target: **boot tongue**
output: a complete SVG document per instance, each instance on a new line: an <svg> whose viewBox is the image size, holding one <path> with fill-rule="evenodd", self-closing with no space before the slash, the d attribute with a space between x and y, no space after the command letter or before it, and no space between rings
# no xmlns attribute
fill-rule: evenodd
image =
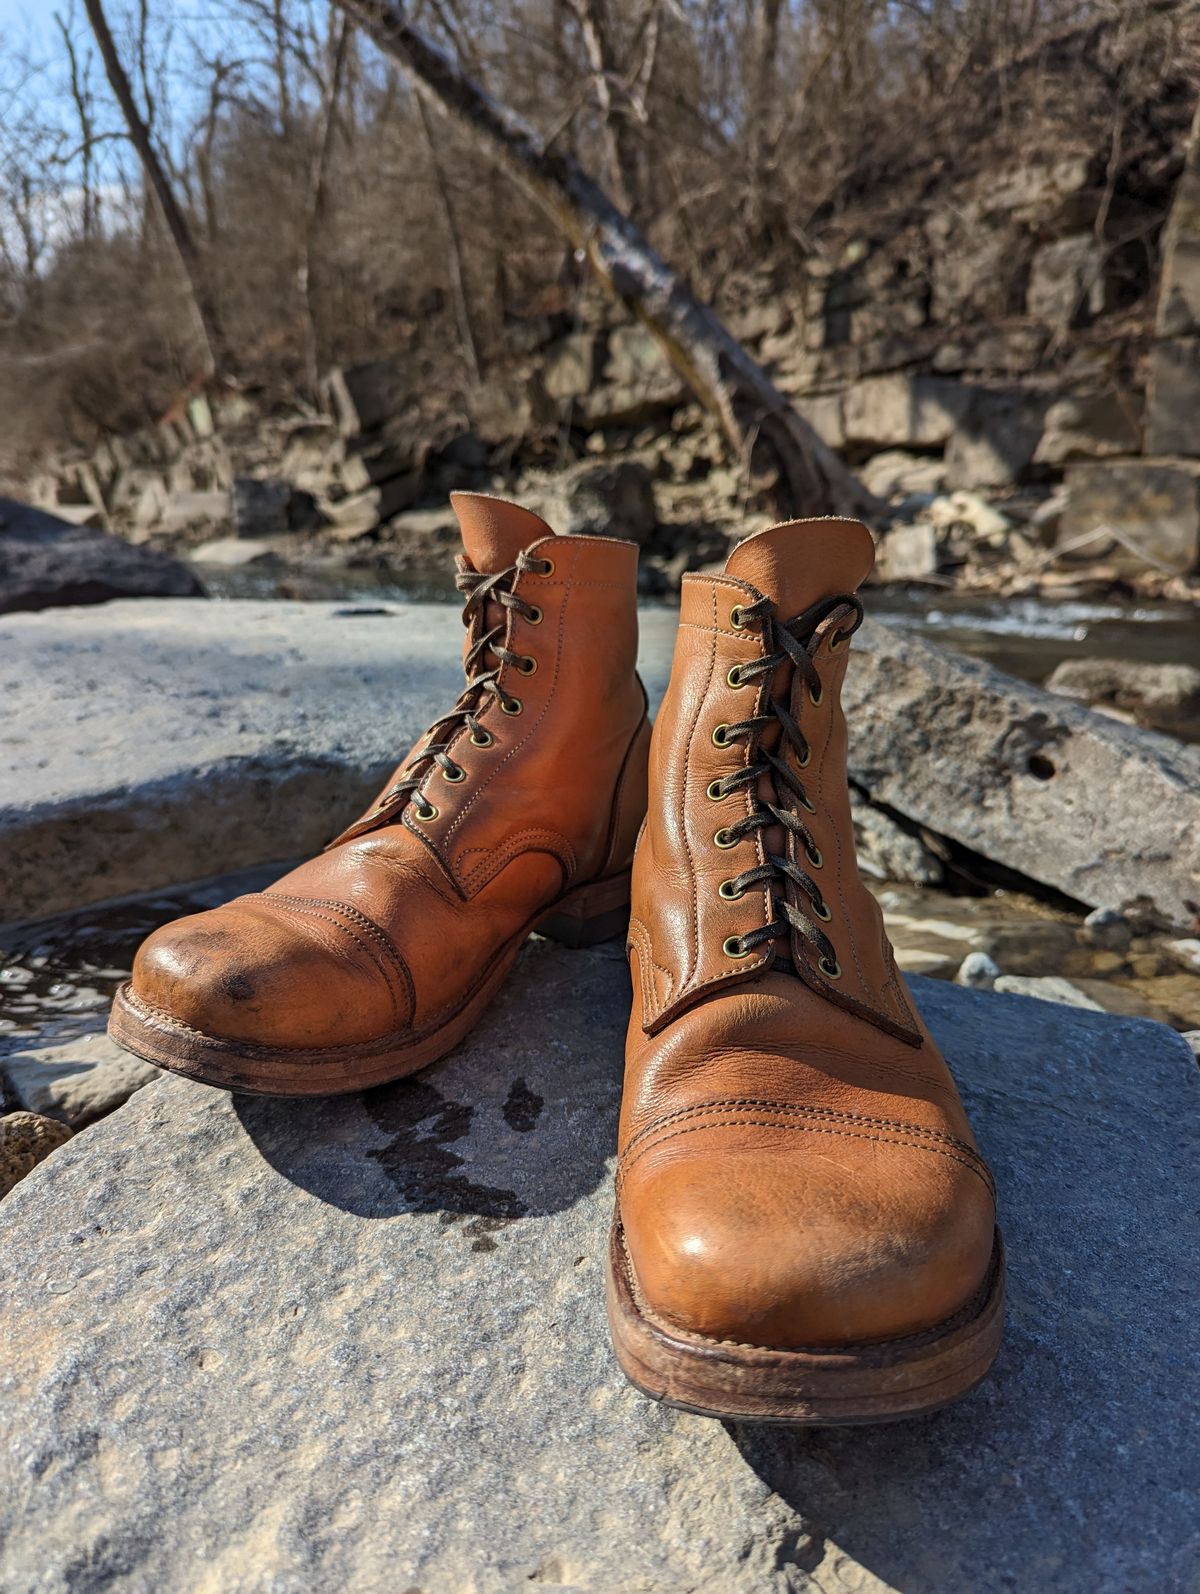
<svg viewBox="0 0 1200 1594"><path fill-rule="evenodd" d="M836 518L817 518L778 523L741 541L728 556L725 573L748 583L773 601L776 619L786 622L823 599L854 592L871 572L874 562L874 544L870 532L859 521Z"/></svg>
<svg viewBox="0 0 1200 1594"><path fill-rule="evenodd" d="M545 537L553 535L552 529L536 514L518 505L496 497L471 492L457 491L450 494L451 502L458 519L465 553L473 568L481 574L490 575L511 566L520 552Z"/></svg>

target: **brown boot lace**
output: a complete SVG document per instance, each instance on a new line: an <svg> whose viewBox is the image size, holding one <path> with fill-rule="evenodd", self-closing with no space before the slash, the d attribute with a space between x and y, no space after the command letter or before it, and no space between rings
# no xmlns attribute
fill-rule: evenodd
<svg viewBox="0 0 1200 1594"><path fill-rule="evenodd" d="M777 825L796 840L811 868L819 870L824 860L804 822L786 801L789 794L801 811L815 812L798 775L784 756L788 744L795 749L797 766L803 770L811 761L811 748L799 724L779 694L770 697L764 714L735 723L719 725L712 735L716 746L728 746L744 737L750 753L747 765L709 784L708 795L718 801L743 788L750 791L754 810L715 834L716 846L729 849L748 836ZM857 597L844 595L823 599L786 624L773 620L771 600L764 598L734 610L734 624L743 629L762 624L767 655L731 670L728 684L737 687L770 677L790 661L794 668L786 689L789 696L795 672L804 680L813 704L821 702L822 686L811 652L820 623L844 609L852 623L839 626L830 646L839 647L862 625L863 607ZM819 925L832 918L816 879L792 859L768 852L761 864L721 883L720 896L732 902L761 882L773 886L789 881L807 897L813 917L772 891L770 922L742 935L729 937L723 945L727 956L743 959L764 943L796 931L808 939L819 955L818 968L826 978L837 979L841 973L834 947ZM779 725L779 752L759 746L765 731ZM773 782L777 801L762 801L757 787L764 776Z"/></svg>
<svg viewBox="0 0 1200 1594"><path fill-rule="evenodd" d="M505 692L498 680L501 667L507 663L523 674L532 674L537 667L536 659L513 652L501 639L508 632L508 617L485 632L482 628L488 602L498 603L509 615L516 614L531 624L540 624L543 611L512 592L507 585L518 573L551 574L554 568L552 560L532 557L522 550L511 567L488 575L461 566L456 576L456 587L467 595L462 614L464 626L471 627L478 617L480 632L464 657L466 685L453 708L431 724L426 734L431 739L413 757L398 780L382 797L377 812L413 795L433 762L447 781L453 784L465 779L465 771L449 757L449 746L464 723L474 746L488 747L495 739L477 717L489 697L498 698L501 712L512 717L522 713L522 700ZM423 803L415 812L419 820L436 818L437 810ZM497 661L492 667L473 674L488 653ZM441 741L432 740L441 731Z"/></svg>

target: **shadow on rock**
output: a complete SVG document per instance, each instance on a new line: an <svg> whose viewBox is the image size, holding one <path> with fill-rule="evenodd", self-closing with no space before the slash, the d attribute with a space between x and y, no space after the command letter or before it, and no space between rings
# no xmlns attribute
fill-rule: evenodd
<svg viewBox="0 0 1200 1594"><path fill-rule="evenodd" d="M569 1207L604 1181L616 1138L629 979L618 946L574 953L536 939L528 945L504 993L473 1035L448 1058L413 1077L357 1095L311 1100L235 1097L234 1109L257 1150L276 1171L320 1199L359 1216L385 1218L404 1213L444 1212L449 1223L465 1217L474 1250L493 1249L492 1233L520 1217L542 1215Z"/></svg>
<svg viewBox="0 0 1200 1594"><path fill-rule="evenodd" d="M798 1575L839 1554L905 1594L958 1594L967 1589L1180 1591L1190 1586L1200 1554L1194 1529L1195 1410L1178 1397L1198 1345L1193 1310L1195 1251L1185 1240L1192 1151L1185 1143L1196 1097L1190 1061L1169 1031L1141 1021L1127 1023L1021 998L977 997L979 1029L963 1024L963 997L944 995L918 981L921 1004L960 1078L980 1143L997 1174L1009 1264L1006 1338L989 1379L959 1405L928 1417L874 1427L802 1430L735 1422L726 1428L747 1465L802 1516L809 1531L794 1560ZM938 1025L939 1009L958 1003L952 1025Z"/></svg>

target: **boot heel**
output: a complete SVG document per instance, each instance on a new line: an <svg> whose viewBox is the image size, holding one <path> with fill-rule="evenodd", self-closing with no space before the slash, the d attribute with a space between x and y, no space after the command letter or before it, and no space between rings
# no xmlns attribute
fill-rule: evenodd
<svg viewBox="0 0 1200 1594"><path fill-rule="evenodd" d="M570 947L581 948L596 945L624 934L629 922L630 878L627 870L623 875L583 887L564 898L536 927L537 933Z"/></svg>

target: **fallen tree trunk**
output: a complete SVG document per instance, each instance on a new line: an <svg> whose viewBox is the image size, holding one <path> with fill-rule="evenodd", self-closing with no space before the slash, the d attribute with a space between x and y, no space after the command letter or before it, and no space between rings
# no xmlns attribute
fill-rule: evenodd
<svg viewBox="0 0 1200 1594"><path fill-rule="evenodd" d="M768 497L779 515L870 512L877 503L707 306L700 303L673 269L654 250L640 230L566 151L544 146L534 129L512 110L492 98L407 21L402 7L391 0L338 0L341 5L404 71L418 94L445 114L553 220L603 283L652 334L700 402L717 417L732 453L749 467L755 489Z"/></svg>
<svg viewBox="0 0 1200 1594"><path fill-rule="evenodd" d="M844 696L851 727L849 775L871 798L983 856L1090 906L1128 909L1168 927L1200 928L1200 749L1113 720L1061 695L1021 682L977 660L962 657L870 621L858 633Z"/></svg>

